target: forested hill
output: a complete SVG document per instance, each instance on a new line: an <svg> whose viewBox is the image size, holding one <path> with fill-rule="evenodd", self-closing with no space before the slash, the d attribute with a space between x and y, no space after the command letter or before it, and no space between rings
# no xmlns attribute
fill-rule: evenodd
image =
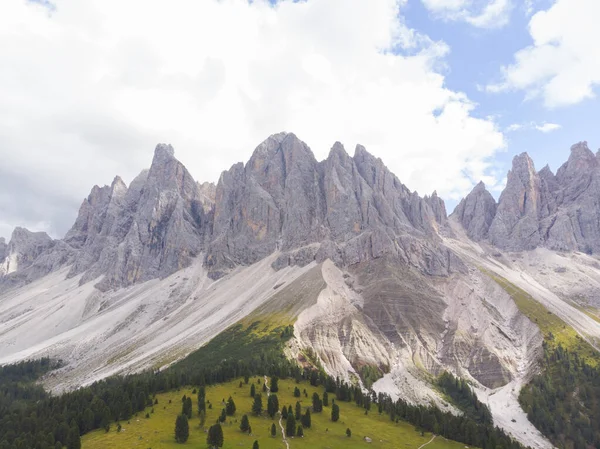
<svg viewBox="0 0 600 449"><path fill-rule="evenodd" d="M274 327L256 322L232 327L181 362L164 371L111 378L57 397L50 396L32 382L51 368L50 360L24 362L15 366L4 367L0 372L2 416L0 420L0 449L80 449L80 436L94 429L103 428L107 431L113 426L152 405L154 394L190 385L209 385L231 380L240 376L267 375L287 379L305 380L331 394L340 402L352 402L365 409L365 414L374 409L389 416L391 422L404 420L425 431L434 432L448 438L485 449L522 449L521 445L488 423L478 423L467 415L458 417L433 407L411 405L401 400L393 401L386 395L365 394L360 388L329 377L321 370L308 366L302 369L285 358L282 350L285 343L292 335L289 326Z"/></svg>

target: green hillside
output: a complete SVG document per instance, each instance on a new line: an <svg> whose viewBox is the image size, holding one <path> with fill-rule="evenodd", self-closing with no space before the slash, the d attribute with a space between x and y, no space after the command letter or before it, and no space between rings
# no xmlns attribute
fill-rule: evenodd
<svg viewBox="0 0 600 449"><path fill-rule="evenodd" d="M251 413L253 400L250 396L250 384L255 382L257 392L262 394L263 402L266 409L267 396L262 390L263 378L253 377L247 385L240 379L206 388L206 402L212 404L212 409L207 408L205 425L201 428L196 406L196 396L191 388L156 395L157 404L122 424L122 432L117 432L116 425L112 425L110 431L97 430L82 437L82 449L161 448L207 447L204 429L216 421L224 406L222 400L232 396L237 408L235 415L228 418L223 427L225 442L223 448L251 448L254 441L258 440L261 449L285 449L278 420L269 418L265 411L260 417ZM288 439L290 448L359 448L363 447L380 448L418 448L432 439L432 434L418 432L414 426L402 421L398 423L391 422L387 414L379 414L376 409L366 415L364 409L352 403L338 401L340 409L340 419L335 423L331 421L331 403L323 408L323 412L311 414L311 429L304 429L304 437ZM304 382L298 384L292 380L280 380L277 395L280 406L291 406L294 410L296 401L300 401L303 411L312 404L311 399L314 392L322 394L323 389ZM183 395L192 396L194 405L193 415L190 421L190 437L186 444L175 443L174 433L176 416L181 413ZM433 449L464 449L463 444L437 437L426 447ZM240 431L239 427L243 414L248 415L252 429L252 436ZM276 437L269 436L272 423L278 428ZM302 393L300 398L294 397L293 393L296 386ZM346 437L346 428L351 428L352 436ZM364 439L365 435L373 440L369 445ZM147 412L151 418L144 418Z"/></svg>

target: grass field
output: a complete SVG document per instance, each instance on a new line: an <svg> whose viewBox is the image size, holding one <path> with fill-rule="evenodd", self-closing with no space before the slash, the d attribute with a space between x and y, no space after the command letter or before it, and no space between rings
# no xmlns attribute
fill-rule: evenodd
<svg viewBox="0 0 600 449"><path fill-rule="evenodd" d="M207 448L205 431L199 427L199 419L196 412L196 395L192 395L192 387L180 390L157 395L158 404L154 406L154 414L150 408L145 411L151 414L148 420L142 412L128 422L122 422L122 430L118 433L113 422L109 434L100 429L82 437L82 449L177 448ZM403 422L395 424L385 415L379 416L375 407L366 417L363 410L353 403L340 402L340 420L335 423L330 420L331 404L320 413L312 413L312 427L305 430L305 437L288 439L290 449L299 448L349 449L358 448L405 448L416 449L431 440L432 434L420 435L411 424ZM207 387L206 393L207 409L206 427L214 423L223 408L222 402L231 395L237 407L236 414L223 425L225 441L223 448L251 448L254 441L258 440L261 449L285 449L277 419L272 420L265 414L259 417L251 414L252 399L249 394L250 384L239 387L240 379L228 383ZM304 409L310 405L313 392L322 393L322 389L305 383L298 384L292 380L280 380L278 396L280 405L292 405L293 409L299 399ZM194 414L190 422L190 437L186 444L176 444L174 437L175 418L181 411L181 399L184 394L193 397ZM437 437L425 449L463 449L465 445ZM242 433L238 427L244 413L249 415L252 435ZM301 391L306 390L309 397L294 398L293 391L297 384ZM256 377L250 379L250 383L260 381L262 385L257 385L256 392L262 392L263 379ZM273 422L277 427L277 437L270 437L270 429ZM353 431L349 439L345 434L347 427ZM263 393L263 405L266 410L266 393ZM371 437L372 443L365 442L363 436ZM210 400L213 409L207 408Z"/></svg>

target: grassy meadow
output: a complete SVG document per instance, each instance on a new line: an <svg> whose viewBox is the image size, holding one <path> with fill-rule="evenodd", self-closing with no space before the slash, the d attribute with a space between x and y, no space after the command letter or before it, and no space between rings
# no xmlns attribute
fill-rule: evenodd
<svg viewBox="0 0 600 449"><path fill-rule="evenodd" d="M103 430L94 431L82 437L82 449L177 448L207 448L205 429L216 421L224 406L223 401L230 396L234 399L237 410L234 416L228 417L223 426L224 436L224 448L252 448L253 442L257 439L261 449L286 449L278 423L278 415L272 421L264 411L262 416L253 416L251 410L250 383L256 382L256 391L263 395L263 407L266 411L267 400L266 393L262 393L263 378L253 377L247 385L239 386L241 379L206 388L207 414L205 425L201 429L197 411L197 398L192 387L157 395L158 404L141 413L128 422L121 422L122 430L118 433L116 424L112 423L108 434ZM364 410L353 403L337 402L340 407L340 421L331 422L331 394L330 403L321 413L312 413L312 427L305 430L303 438L288 439L290 449L313 448L335 449L372 448L417 449L431 440L432 435L427 433L423 436L411 425L404 422L392 423L387 415L379 415L375 406L366 416ZM298 399L304 410L311 405L312 393L317 392L322 395L322 387L313 387L305 382L298 384L292 379L279 381L278 397L280 406L291 405L293 410ZM190 422L190 437L185 444L177 444L174 437L175 419L181 412L183 395L192 396L194 413ZM466 445L436 437L426 448L431 449L464 449ZM243 433L238 429L243 414L249 415L252 434ZM302 393L306 388L307 398L303 393L300 398L295 398L292 393L297 385ZM272 423L276 424L278 434L274 438L269 435ZM345 433L347 428L351 429L352 435L349 439ZM365 442L363 436L371 437L372 443ZM151 418L144 418L147 412Z"/></svg>

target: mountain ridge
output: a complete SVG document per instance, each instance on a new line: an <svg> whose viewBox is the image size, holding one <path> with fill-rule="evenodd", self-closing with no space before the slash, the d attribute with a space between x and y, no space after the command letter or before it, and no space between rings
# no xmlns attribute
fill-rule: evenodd
<svg viewBox="0 0 600 449"><path fill-rule="evenodd" d="M445 404L431 384L431 379L446 370L471 383L482 401L489 405L496 423L529 446L544 449L552 446L529 422L517 400L518 392L536 372L546 334L518 308L509 285L522 290L592 347L599 347L600 264L594 254L552 248L557 235L565 242L570 233L548 232L554 239L534 240L574 211L587 207L586 216L593 218L598 166L584 145L575 146L570 159L555 176L547 167L537 172L528 154L516 156L505 191L497 203L480 182L447 218L444 201L435 194L422 197L408 189L383 163L358 145L352 158L338 141L324 161L317 161L308 146L293 134L279 132L259 144L246 164L238 163L223 172L217 185L196 183L169 145L158 144L150 169L141 172L128 187L117 176L109 186L93 188L81 206L79 216L63 241L23 232L22 244L0 242L0 256L16 258L18 270L0 277L0 321L8 325L0 331L0 364L50 353L67 364L44 383L58 393L111 375L158 368L180 359L236 323L258 313L282 316L294 323L294 335L285 350L286 356L302 364L308 353L332 376L361 385L367 372L375 390L419 404Z"/></svg>

